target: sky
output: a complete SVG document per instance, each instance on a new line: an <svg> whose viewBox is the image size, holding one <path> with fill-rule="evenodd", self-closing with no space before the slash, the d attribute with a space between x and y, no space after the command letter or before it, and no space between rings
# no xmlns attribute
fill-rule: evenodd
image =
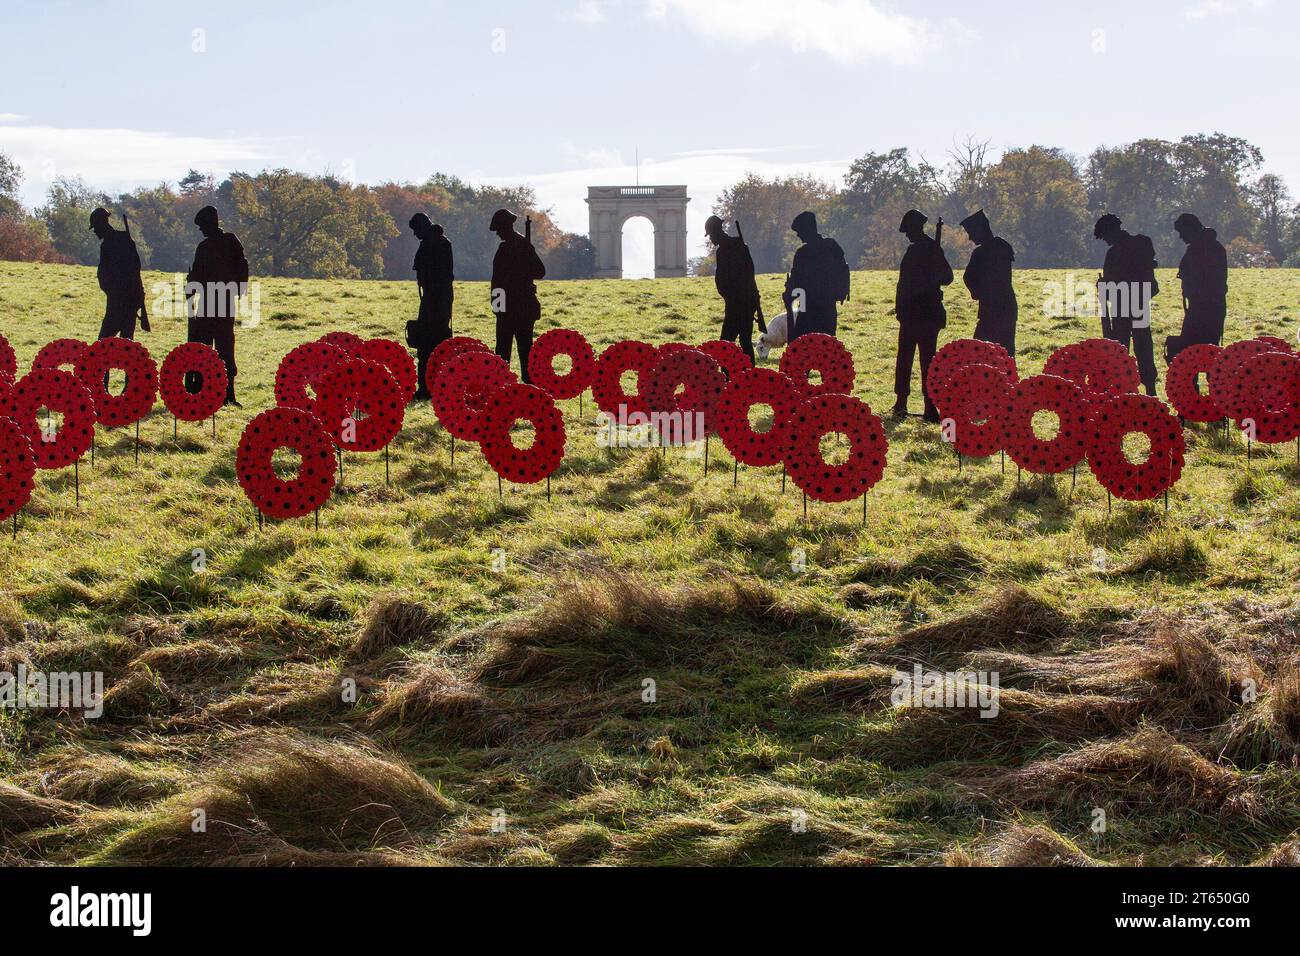
<svg viewBox="0 0 1300 956"><path fill-rule="evenodd" d="M24 167L23 201L36 206L55 177L78 177L111 193L181 177L191 167L218 175L281 166L373 184L446 172L477 183L531 184L565 229L587 232L587 185L685 184L690 188L689 227L703 249L703 224L718 193L750 171L767 176L807 172L834 182L857 155L904 146L935 163L967 136L990 141L994 155L1013 146L1053 145L1083 156L1099 145L1220 130L1260 145L1267 165L1300 192L1300 137L1291 103L1300 8L1296 0L998 0L986 3L927 0L439 0L190 3L167 0L1 2L0 148ZM629 253L635 265L646 253L649 234L640 234Z"/></svg>

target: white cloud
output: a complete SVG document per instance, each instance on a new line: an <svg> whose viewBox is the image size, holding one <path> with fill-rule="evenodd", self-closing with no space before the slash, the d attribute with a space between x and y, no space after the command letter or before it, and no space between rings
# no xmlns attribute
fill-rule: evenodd
<svg viewBox="0 0 1300 956"><path fill-rule="evenodd" d="M609 0L577 0L575 6L558 14L560 20L589 24L595 24L605 22L608 18L606 12Z"/></svg>
<svg viewBox="0 0 1300 956"><path fill-rule="evenodd" d="M961 31L951 22L937 29L926 20L883 9L875 0L652 0L647 10L650 18L667 22L677 19L696 32L715 41L747 45L778 43L790 50L824 54L844 64L875 60L906 64L914 63L944 43L945 34Z"/></svg>
<svg viewBox="0 0 1300 956"><path fill-rule="evenodd" d="M1199 3L1185 9L1184 14L1185 19L1192 21L1200 21L1221 16L1235 15L1249 9L1260 9L1271 5L1272 0L1200 0Z"/></svg>
<svg viewBox="0 0 1300 956"><path fill-rule="evenodd" d="M141 183L176 181L192 168L222 176L232 170L267 164L272 155L261 141L237 136L222 137L189 135L118 128L65 128L26 124L10 125L8 120L0 128L0 148L23 167L25 175L22 192L23 201L31 205L42 203L46 189L56 177L81 178L91 185L112 193L130 189Z"/></svg>

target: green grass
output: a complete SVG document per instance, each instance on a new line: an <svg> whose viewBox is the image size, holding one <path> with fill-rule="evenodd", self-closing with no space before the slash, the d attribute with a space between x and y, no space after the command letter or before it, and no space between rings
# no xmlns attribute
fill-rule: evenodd
<svg viewBox="0 0 1300 956"><path fill-rule="evenodd" d="M242 412L220 414L216 440L206 426L182 425L178 442L164 410L143 422L138 465L131 432L100 433L96 466L81 468L82 508L74 508L71 472L43 474L15 543L0 542L0 669L104 670L109 691L102 720L0 710L0 861L584 864L1242 863L1295 857L1300 710L1296 663L1299 476L1294 447L1257 451L1248 471L1244 446L1190 426L1188 467L1169 504L1114 505L1086 471L1045 483L989 462L957 464L919 420L887 424L890 466L862 524L860 504L809 506L792 487L782 497L780 469L743 469L733 490L731 460L715 441L707 478L698 457L597 447L590 403L565 402L569 453L551 488L498 486L476 449L462 442L451 468L446 437L427 406L414 408L393 448L391 487L380 456L349 455L345 482L320 519L258 525L232 474L241 425L270 403L275 364L291 346L336 328L398 338L416 303L410 284L266 280L261 325L238 336ZM543 283L543 326L579 328L598 348L621 339L704 341L721 321L711 279ZM91 269L0 263L0 325L25 369L38 347L55 336L94 337L103 308ZM892 275L860 273L839 324L858 366L856 393L880 411L892 404ZM890 707L890 675L919 661L925 668L998 670L1004 694L1000 717ZM1300 322L1300 274L1284 271L1233 272L1228 340L1266 333L1292 339ZM1055 346L1093 335L1093 321L1042 316L1043 285L1065 273L1021 272L1021 369L1037 371ZM455 331L491 340L485 283L457 288ZM158 359L183 339L183 322L159 316L143 340ZM1156 335L1176 332L1175 278L1164 272ZM945 340L971 333L974 310L954 288ZM770 312L778 308L779 276L759 279ZM1092 833L1093 808L1106 809L1108 832ZM192 832L194 810L206 811L207 833ZM208 570L194 574L191 555L202 548Z"/></svg>

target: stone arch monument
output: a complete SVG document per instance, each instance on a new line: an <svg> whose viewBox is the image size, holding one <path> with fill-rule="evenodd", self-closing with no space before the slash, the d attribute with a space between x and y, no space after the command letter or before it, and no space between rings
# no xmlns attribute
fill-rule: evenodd
<svg viewBox="0 0 1300 956"><path fill-rule="evenodd" d="M596 278L622 278L622 229L628 219L639 215L649 219L654 229L655 262L654 273L656 278L685 276L687 272L687 238L686 209L689 199L686 185L655 186L589 186L587 201L589 208L590 238L595 250Z"/></svg>

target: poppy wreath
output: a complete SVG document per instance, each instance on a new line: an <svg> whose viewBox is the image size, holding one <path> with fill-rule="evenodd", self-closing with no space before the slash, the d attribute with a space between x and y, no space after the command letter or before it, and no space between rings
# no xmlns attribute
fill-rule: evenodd
<svg viewBox="0 0 1300 956"><path fill-rule="evenodd" d="M651 373L643 394L652 414L661 413L658 422L661 437L672 445L697 440L713 432L716 408L727 383L725 375L717 362L697 349L687 348L663 354Z"/></svg>
<svg viewBox="0 0 1300 956"><path fill-rule="evenodd" d="M226 366L215 349L203 343L187 342L172 350L164 360L159 373L159 389L165 406L179 421L196 422L211 418L223 405L228 384ZM197 375L202 385L197 392L190 392L186 386L186 379L191 373Z"/></svg>
<svg viewBox="0 0 1300 956"><path fill-rule="evenodd" d="M596 361L594 350L582 334L571 329L552 329L541 335L533 344L529 353L528 368L530 380L554 399L573 399L584 393L592 384L595 375ZM555 371L554 360L557 355L568 355L571 360L571 367L568 373L561 375Z"/></svg>
<svg viewBox="0 0 1300 956"><path fill-rule="evenodd" d="M95 402L97 421L109 428L123 427L140 420L152 411L157 393L158 379L157 368L146 347L130 339L115 337L97 341L90 346L77 367L76 375L89 390ZM111 368L125 371L126 385L119 395L111 395L105 386L105 378Z"/></svg>
<svg viewBox="0 0 1300 956"><path fill-rule="evenodd" d="M492 351L481 341L469 336L454 336L444 340L433 349L426 363L426 381L431 385L435 381L441 368L458 355L472 351L488 353Z"/></svg>
<svg viewBox="0 0 1300 956"><path fill-rule="evenodd" d="M387 367L376 361L353 357L337 364L325 374L313 412L339 448L350 451L371 452L381 450L401 431L407 398Z"/></svg>
<svg viewBox="0 0 1300 956"><path fill-rule="evenodd" d="M953 445L958 454L973 458L987 458L1003 449L1003 426L1001 415L1006 405L1012 387L1005 370L982 364L971 364L959 367L949 376L943 403L940 407L941 416L953 423Z"/></svg>
<svg viewBox="0 0 1300 956"><path fill-rule="evenodd" d="M808 398L799 405L790 423L790 437L786 459L789 474L794 484L813 499L824 502L844 502L862 496L880 480L887 464L888 445L881 422L864 401L842 394L824 394ZM822 455L821 441L827 434L842 433L848 437L850 447L846 461L837 465L829 464Z"/></svg>
<svg viewBox="0 0 1300 956"><path fill-rule="evenodd" d="M315 399L306 391L309 386L318 394L321 381L330 368L347 358L348 353L340 347L319 341L302 343L289 351L281 360L276 373L274 385L274 394L278 405L298 408L308 411L312 410Z"/></svg>
<svg viewBox="0 0 1300 956"><path fill-rule="evenodd" d="M805 397L830 394L849 394L852 390L856 375L852 356L848 349L834 337L821 333L811 333L797 337L783 353L779 363L779 370L791 378ZM809 382L809 374L814 371L820 372L822 380L820 384L814 385Z"/></svg>
<svg viewBox="0 0 1300 956"><path fill-rule="evenodd" d="M562 414L549 393L536 386L512 382L492 392L482 412L482 433L481 448L488 463L501 478L520 484L532 484L545 480L558 468L564 457L566 437ZM534 430L534 440L530 446L522 449L516 446L511 437L512 426L519 420L530 421Z"/></svg>
<svg viewBox="0 0 1300 956"><path fill-rule="evenodd" d="M31 444L25 431L18 423L6 417L0 417L0 521L9 519L26 505L33 493L36 468Z"/></svg>
<svg viewBox="0 0 1300 956"><path fill-rule="evenodd" d="M417 388L417 371L416 364L405 347L395 340L380 338L365 340L353 353L354 357L376 362L384 366L396 382L407 400L414 396Z"/></svg>
<svg viewBox="0 0 1300 956"><path fill-rule="evenodd" d="M1044 367L1044 374L1067 379L1080 387L1087 401L1092 402L1105 401L1117 395L1137 393L1142 384L1136 360L1121 344L1108 339L1090 339L1058 348L1049 358Z"/></svg>
<svg viewBox="0 0 1300 956"><path fill-rule="evenodd" d="M789 424L802 402L797 386L788 376L769 368L751 368L735 376L723 391L714 417L719 435L728 451L736 460L753 467L767 467L780 463L784 458L789 439ZM773 425L765 432L754 430L749 417L750 409L756 405L769 405L773 411Z"/></svg>
<svg viewBox="0 0 1300 956"><path fill-rule="evenodd" d="M661 359L670 354L694 348L694 346L681 342L671 342L658 346L659 358Z"/></svg>
<svg viewBox="0 0 1300 956"><path fill-rule="evenodd" d="M1085 458L1092 430L1090 407L1082 389L1074 382L1058 376L1040 375L1022 380L1009 388L1007 400L1001 414L1003 447L1016 465L1030 473L1047 475L1060 473L1072 468ZM1059 420L1058 433L1050 441L1039 438L1033 429L1033 419L1036 413L1044 410L1054 412Z"/></svg>
<svg viewBox="0 0 1300 956"><path fill-rule="evenodd" d="M938 350L932 359L926 374L926 389L932 401L941 409L945 404L944 400L954 374L963 366L979 364L1001 370L1011 384L1019 380L1015 362L1003 346L974 339L960 339L948 343Z"/></svg>
<svg viewBox="0 0 1300 956"><path fill-rule="evenodd" d="M67 367L72 372L82 360L89 348L88 343L67 337L49 342L38 351L32 363L32 368L60 368Z"/></svg>
<svg viewBox="0 0 1300 956"><path fill-rule="evenodd" d="M618 416L622 407L629 417L634 414L649 415L650 407L643 396L659 357L659 352L655 347L643 342L632 340L624 340L606 348L597 360L595 375L592 385L593 396L599 409L608 415ZM630 394L624 391L621 382L623 374L634 370L637 374L637 394Z"/></svg>
<svg viewBox="0 0 1300 956"><path fill-rule="evenodd" d="M0 414L12 419L23 429L28 438L35 467L43 469L58 469L72 464L81 458L92 445L96 420L96 404L89 388L72 373L57 368L34 368L14 385ZM37 417L41 407L60 413L63 418L61 427L52 434L47 434Z"/></svg>
<svg viewBox="0 0 1300 956"><path fill-rule="evenodd" d="M1210 391L1202 393L1197 385L1201 373L1210 374L1223 350L1219 346L1211 344L1197 344L1182 349L1170 364L1166 376L1166 395L1180 416L1189 421L1201 423L1219 421L1225 414L1214 400Z"/></svg>
<svg viewBox="0 0 1300 956"><path fill-rule="evenodd" d="M1254 339L1237 342L1223 348L1209 374L1210 395L1222 414L1237 421L1250 417L1251 407L1247 400L1248 394L1243 383L1236 381L1247 361L1268 352L1287 352L1286 343L1276 339Z"/></svg>
<svg viewBox="0 0 1300 956"><path fill-rule="evenodd" d="M1288 352L1266 352L1248 359L1233 378L1233 406L1247 408L1245 419L1254 422L1253 440L1268 444L1285 443L1300 437L1300 357Z"/></svg>
<svg viewBox="0 0 1300 956"><path fill-rule="evenodd" d="M480 443L482 432L481 413L493 391L516 381L516 376L500 357L492 352L471 349L451 359L432 383L431 392L431 404L442 426L454 437Z"/></svg>
<svg viewBox="0 0 1300 956"><path fill-rule="evenodd" d="M1163 402L1151 396L1125 393L1093 407L1093 432L1090 442L1088 462L1090 469L1101 485L1112 494L1127 501L1145 501L1156 497L1170 488L1178 481L1184 467L1185 445L1182 427L1177 418ZM1130 433L1143 433L1150 439L1150 454L1144 463L1134 464L1123 452L1123 439Z"/></svg>
<svg viewBox="0 0 1300 956"><path fill-rule="evenodd" d="M317 341L337 347L349 354L355 354L365 341L360 335L346 331L332 331L320 337Z"/></svg>
<svg viewBox="0 0 1300 956"><path fill-rule="evenodd" d="M238 445L236 461L237 480L254 506L264 515L278 519L299 517L320 508L329 498L334 487L337 468L332 441L324 426L310 412L291 406L275 406L257 415L246 426ZM298 474L292 479L279 478L273 466L273 454L280 448L289 448L302 459Z"/></svg>
<svg viewBox="0 0 1300 956"><path fill-rule="evenodd" d="M15 351L4 335L0 333L0 380L14 381L17 373L17 361Z"/></svg>
<svg viewBox="0 0 1300 956"><path fill-rule="evenodd" d="M745 372L753 368L753 364L748 356L736 343L722 340L710 340L698 346L698 350L713 358L722 368L727 377L728 381L733 381Z"/></svg>

